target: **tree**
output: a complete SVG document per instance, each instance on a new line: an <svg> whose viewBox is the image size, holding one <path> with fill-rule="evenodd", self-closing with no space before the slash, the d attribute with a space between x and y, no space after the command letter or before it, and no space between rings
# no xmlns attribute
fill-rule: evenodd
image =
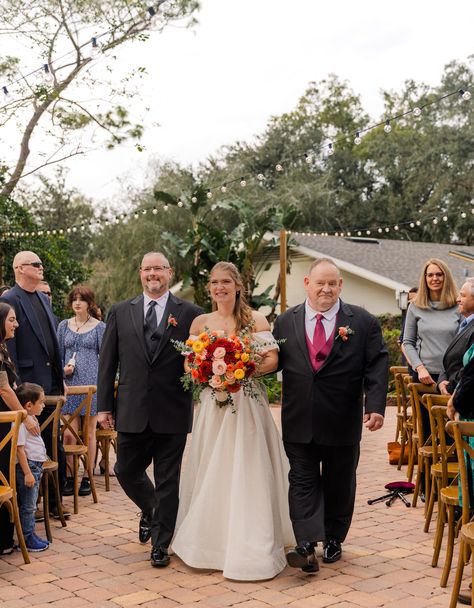
<svg viewBox="0 0 474 608"><path fill-rule="evenodd" d="M19 134L21 141L16 159L10 167L2 166L0 172L3 176L2 195L10 196L20 179L43 167L86 151L78 135L83 131L90 143L98 130L108 135L106 145L111 148L129 138L138 141L143 131L142 122L133 120L123 102L126 95L116 82L107 95L115 103L101 102L100 110L96 108L96 100L84 103L72 85L79 84L94 88L99 86L90 69L93 61L92 50L99 50L110 55L120 46L132 40L146 40L148 32L154 28L163 29L168 23L184 19L189 20L198 7L197 0L155 0L148 9L145 2L137 0L38 0L32 3L28 0L1 0L0 34L16 37L25 47L33 47L43 59L43 68L38 71L48 78L41 84L37 83L38 72L20 76L19 59L13 56L0 57L0 76L13 84L10 88L10 99L0 110L0 127L13 122L20 125ZM47 153L44 149L44 141L35 145L37 153L33 163L27 165L34 142L32 138L42 124L47 126ZM144 68L136 68L139 74Z"/></svg>

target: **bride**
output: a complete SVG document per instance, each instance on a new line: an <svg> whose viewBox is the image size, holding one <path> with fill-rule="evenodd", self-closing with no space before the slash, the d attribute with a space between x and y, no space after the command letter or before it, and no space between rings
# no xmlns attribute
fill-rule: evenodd
<svg viewBox="0 0 474 608"><path fill-rule="evenodd" d="M288 509L288 473L289 467L279 434L269 408L265 387L257 381L253 381L260 398L248 397L242 390L232 395L234 406L218 407L210 389L203 389L197 409L189 455L181 478L180 499L176 531L172 544L173 551L190 567L221 570L226 578L241 580L260 580L272 578L286 567L284 546L295 544ZM219 331L228 336L252 326L254 342L264 345L265 354L258 368L258 375L269 373L277 368L278 346L273 338L266 318L260 313L251 310L244 297L241 277L236 267L231 263L219 262L212 268L209 285L214 312L197 316L190 329L191 335L199 335L205 328L211 331Z"/></svg>

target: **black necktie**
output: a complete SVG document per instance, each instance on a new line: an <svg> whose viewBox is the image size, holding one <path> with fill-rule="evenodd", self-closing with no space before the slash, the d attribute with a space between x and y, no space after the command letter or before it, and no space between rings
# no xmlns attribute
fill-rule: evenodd
<svg viewBox="0 0 474 608"><path fill-rule="evenodd" d="M144 332L145 340L146 345L149 356L152 358L156 350L158 343L158 338L156 335L157 327L157 319L156 314L155 307L157 303L155 300L151 300L148 305L147 312L145 318Z"/></svg>

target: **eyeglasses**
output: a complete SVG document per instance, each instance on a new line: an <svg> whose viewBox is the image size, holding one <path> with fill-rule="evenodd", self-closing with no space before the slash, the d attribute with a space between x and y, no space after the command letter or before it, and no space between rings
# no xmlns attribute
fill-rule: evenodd
<svg viewBox="0 0 474 608"><path fill-rule="evenodd" d="M159 265L157 266L149 266L142 268L141 269L142 272L152 272L150 271L158 272L162 272L165 270L170 269L170 267L168 266Z"/></svg>
<svg viewBox="0 0 474 608"><path fill-rule="evenodd" d="M443 272L436 272L432 273L427 273L426 276L428 278L441 278L445 275L444 274Z"/></svg>
<svg viewBox="0 0 474 608"><path fill-rule="evenodd" d="M43 263L40 261L35 262L23 263L18 265L17 267L18 269L18 266L23 266L28 265L32 266L36 268L43 268Z"/></svg>
<svg viewBox="0 0 474 608"><path fill-rule="evenodd" d="M51 296L52 294L52 292L50 291L43 291L45 292L41 292L48 296Z"/></svg>

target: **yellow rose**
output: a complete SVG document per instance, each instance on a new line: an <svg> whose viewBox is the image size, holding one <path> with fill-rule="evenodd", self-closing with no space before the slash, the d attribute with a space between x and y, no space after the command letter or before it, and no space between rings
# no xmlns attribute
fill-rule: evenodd
<svg viewBox="0 0 474 608"><path fill-rule="evenodd" d="M248 361L249 359L250 358L248 353L244 352L243 354L242 352L241 359L244 363Z"/></svg>
<svg viewBox="0 0 474 608"><path fill-rule="evenodd" d="M234 358L236 359L240 359L241 353L238 351L237 350L234 354Z"/></svg>
<svg viewBox="0 0 474 608"><path fill-rule="evenodd" d="M190 338L188 338L185 343L188 346L192 346L194 342L194 339Z"/></svg>
<svg viewBox="0 0 474 608"><path fill-rule="evenodd" d="M243 369L236 369L234 372L234 376L236 380L241 380L245 377L245 373Z"/></svg>
<svg viewBox="0 0 474 608"><path fill-rule="evenodd" d="M192 348L195 353L199 353L203 351L205 347L204 343L200 340L195 340L193 344L192 343Z"/></svg>

